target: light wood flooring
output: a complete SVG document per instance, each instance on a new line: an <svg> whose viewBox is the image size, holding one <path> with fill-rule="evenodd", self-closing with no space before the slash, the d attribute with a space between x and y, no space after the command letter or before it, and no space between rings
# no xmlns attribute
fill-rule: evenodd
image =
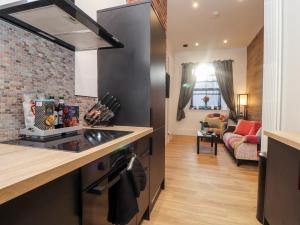
<svg viewBox="0 0 300 225"><path fill-rule="evenodd" d="M257 184L258 168L254 165L242 165L238 168L232 158L224 148L222 144L219 144L217 157L211 154L196 154L196 138L185 136L174 136L168 145L166 151L166 188L161 194L151 215L151 221L144 221L142 225L229 225L256 225L260 224L256 220L256 206Z"/></svg>

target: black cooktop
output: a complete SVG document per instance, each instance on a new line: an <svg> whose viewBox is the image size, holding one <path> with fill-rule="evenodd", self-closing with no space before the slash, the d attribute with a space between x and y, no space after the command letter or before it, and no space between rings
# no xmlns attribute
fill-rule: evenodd
<svg viewBox="0 0 300 225"><path fill-rule="evenodd" d="M25 137L20 139L4 142L6 144L18 145L23 146L28 146L40 148L44 148L56 150L61 150L75 152L80 152L88 149L105 143L126 135L133 132L125 131L102 130L92 129L83 129L83 130L70 134L66 134L62 136L56 137L52 137L44 139L43 140Z"/></svg>

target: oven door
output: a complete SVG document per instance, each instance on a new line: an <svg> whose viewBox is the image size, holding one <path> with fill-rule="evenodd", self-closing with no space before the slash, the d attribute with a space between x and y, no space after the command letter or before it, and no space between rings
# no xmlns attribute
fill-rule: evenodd
<svg viewBox="0 0 300 225"><path fill-rule="evenodd" d="M108 179L106 178L97 182L85 191L83 192L82 199L83 206L82 224L85 225L112 225L107 220L109 206L108 197Z"/></svg>

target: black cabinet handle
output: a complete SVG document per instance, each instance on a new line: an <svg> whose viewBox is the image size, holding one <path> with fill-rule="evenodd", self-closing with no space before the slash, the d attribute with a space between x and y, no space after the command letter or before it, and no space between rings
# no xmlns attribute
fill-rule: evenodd
<svg viewBox="0 0 300 225"><path fill-rule="evenodd" d="M100 195L99 196L103 194L107 189L107 185L98 185L94 187L89 190L88 189L88 193L96 195Z"/></svg>
<svg viewBox="0 0 300 225"><path fill-rule="evenodd" d="M298 189L300 192L300 162L299 160L299 165L298 178Z"/></svg>
<svg viewBox="0 0 300 225"><path fill-rule="evenodd" d="M152 127L152 118L153 120L152 115L152 108L150 108L150 127Z"/></svg>
<svg viewBox="0 0 300 225"><path fill-rule="evenodd" d="M150 147L150 155L153 155L153 138L151 138L153 137L149 138L149 142L151 143L149 143Z"/></svg>

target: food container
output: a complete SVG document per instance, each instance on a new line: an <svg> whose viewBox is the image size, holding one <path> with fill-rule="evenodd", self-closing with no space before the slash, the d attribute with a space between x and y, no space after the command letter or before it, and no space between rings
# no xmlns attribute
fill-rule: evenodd
<svg viewBox="0 0 300 225"><path fill-rule="evenodd" d="M79 124L79 106L65 106L63 110L63 119L64 127L71 127L78 126Z"/></svg>
<svg viewBox="0 0 300 225"><path fill-rule="evenodd" d="M34 126L40 129L41 130L47 130L54 129L55 121L56 119L54 113L55 108L55 104L53 100L36 100L35 103L35 121Z"/></svg>

